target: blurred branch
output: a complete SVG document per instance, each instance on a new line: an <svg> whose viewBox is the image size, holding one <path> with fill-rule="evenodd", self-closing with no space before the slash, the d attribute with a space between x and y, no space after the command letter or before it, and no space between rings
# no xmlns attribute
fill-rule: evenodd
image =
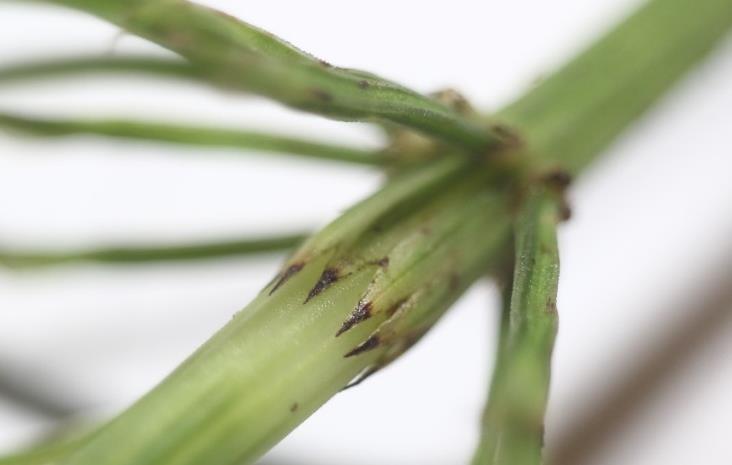
<svg viewBox="0 0 732 465"><path fill-rule="evenodd" d="M288 235L215 242L181 245L118 247L78 250L56 251L20 251L5 249L0 249L0 265L15 268L24 268L57 265L78 262L96 262L116 264L125 263L139 263L169 261L182 261L237 256L291 249L307 237L305 233Z"/></svg>
<svg viewBox="0 0 732 465"><path fill-rule="evenodd" d="M366 165L385 165L389 159L382 150L366 150L266 133L185 125L176 125L142 121L108 120L54 119L18 116L0 112L0 126L38 136L55 137L85 134L117 138L171 143L191 146L222 147L288 154L312 158L323 159Z"/></svg>
<svg viewBox="0 0 732 465"><path fill-rule="evenodd" d="M638 355L636 351L629 360L637 361L619 376L619 380L601 403L576 415L562 433L548 463L556 465L583 465L591 462L593 458L601 453L624 428L664 386L668 385L681 374L683 369L703 347L713 341L732 321L732 255L728 255L722 266L708 276L715 276L705 283L705 288L695 294L695 298L683 304L683 317L674 323L672 328L650 344L650 349ZM675 314L679 312L669 310L666 314Z"/></svg>
<svg viewBox="0 0 732 465"><path fill-rule="evenodd" d="M201 79L204 75L198 68L178 58L158 58L146 56L103 56L91 55L65 58L61 58L21 63L0 67L0 83L17 82L24 82L35 79L44 79L69 75L93 73L108 73L112 74L127 73L138 73L190 79Z"/></svg>
<svg viewBox="0 0 732 465"><path fill-rule="evenodd" d="M63 389L59 389L55 382L51 382L44 374L25 365L21 367L3 358L0 362L0 397L4 398L13 404L40 415L54 419L66 419L78 413L83 407L80 403L70 398L63 393Z"/></svg>

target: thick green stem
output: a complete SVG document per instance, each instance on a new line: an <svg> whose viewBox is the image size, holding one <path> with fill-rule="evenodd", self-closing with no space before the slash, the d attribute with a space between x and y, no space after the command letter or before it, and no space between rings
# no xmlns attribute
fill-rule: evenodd
<svg viewBox="0 0 732 465"><path fill-rule="evenodd" d="M222 84L267 96L293 107L339 119L389 121L409 127L472 151L482 151L501 143L503 136L462 116L458 112L435 100L369 73L334 67L300 51L265 31L211 9L183 1L153 0L48 0L53 3L69 6L94 14L178 53L210 74L211 78Z"/></svg>
<svg viewBox="0 0 732 465"><path fill-rule="evenodd" d="M559 266L556 231L559 214L556 197L541 189L531 195L521 209L515 228L515 264L510 302L504 306L500 339L489 399L483 417L480 443L473 460L473 465L537 465L541 463L541 453L543 444L544 416L548 394L552 350L557 328L556 300Z"/></svg>
<svg viewBox="0 0 732 465"><path fill-rule="evenodd" d="M115 120L87 120L34 118L0 113L0 126L34 135L52 137L75 135L93 135L136 140L144 140L194 146L232 148L264 152L288 154L311 158L322 159L367 165L383 165L388 163L390 158L382 151L367 150L260 132L184 125L177 125L143 121Z"/></svg>
<svg viewBox="0 0 732 465"><path fill-rule="evenodd" d="M292 235L275 236L193 244L151 246L132 246L77 250L49 251L36 251L0 249L0 265L15 268L31 268L85 262L95 262L115 264L152 263L171 261L184 261L238 256L286 250L294 247L305 239L306 234L290 234Z"/></svg>
<svg viewBox="0 0 732 465"><path fill-rule="evenodd" d="M78 74L99 73L119 74L124 73L147 74L168 77L176 77L201 80L205 74L194 66L180 59L170 59L145 56L99 56L93 55L75 57L51 59L47 60L21 63L0 67L0 83L18 82L23 83L29 80L78 75Z"/></svg>
<svg viewBox="0 0 732 465"><path fill-rule="evenodd" d="M357 375L383 366L416 341L469 285L483 274L508 234L505 191L492 188L485 173L460 157L449 157L417 170L400 175L373 197L360 204L306 243L259 296L154 390L99 431L61 463L67 465L229 465L251 463ZM434 188L456 178L462 180L460 187L449 191Z"/></svg>
<svg viewBox="0 0 732 465"><path fill-rule="evenodd" d="M577 173L590 162L634 120L644 112L676 82L707 54L732 26L732 0L652 0L590 47L584 52L501 112L500 117L519 132L533 151L558 162L571 172Z"/></svg>

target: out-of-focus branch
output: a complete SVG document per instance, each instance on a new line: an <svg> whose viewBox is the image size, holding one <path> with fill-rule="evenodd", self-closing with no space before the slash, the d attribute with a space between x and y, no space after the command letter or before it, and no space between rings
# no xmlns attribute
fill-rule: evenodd
<svg viewBox="0 0 732 465"><path fill-rule="evenodd" d="M0 68L0 83L25 82L29 80L42 79L71 75L104 73L105 74L143 74L190 79L201 79L203 75L200 69L180 59L172 58L159 58L147 56L106 56L91 55L23 62L4 66Z"/></svg>
<svg viewBox="0 0 732 465"><path fill-rule="evenodd" d="M0 397L28 411L50 418L59 420L71 417L84 408L81 402L71 398L49 380L47 376L31 367L21 366L3 358L0 362Z"/></svg>
<svg viewBox="0 0 732 465"><path fill-rule="evenodd" d="M628 360L637 360L621 377L604 401L590 409L579 413L562 433L547 462L553 465L577 465L590 463L593 457L601 453L617 434L642 411L645 404L660 390L675 379L698 351L714 339L724 327L732 323L732 254L716 272L708 274L715 277L690 301L684 301L685 316L673 324L673 328L655 341L645 356L635 354ZM666 312L671 315L677 312Z"/></svg>
<svg viewBox="0 0 732 465"><path fill-rule="evenodd" d="M0 266L15 268L25 268L56 265L79 262L96 262L116 264L195 260L246 255L284 250L292 248L305 239L306 234L287 235L192 244L103 248L78 250L59 250L53 251L0 249Z"/></svg>
<svg viewBox="0 0 732 465"><path fill-rule="evenodd" d="M0 112L0 127L36 136L57 137L76 135L88 135L133 140L140 140L192 146L229 148L281 154L367 165L385 165L389 160L384 151L368 150L270 133L178 124L178 125L148 121L72 119L57 119L21 116Z"/></svg>

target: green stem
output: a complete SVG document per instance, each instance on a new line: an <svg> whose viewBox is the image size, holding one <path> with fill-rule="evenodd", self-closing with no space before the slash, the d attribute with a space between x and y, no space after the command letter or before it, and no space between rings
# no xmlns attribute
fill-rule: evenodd
<svg viewBox="0 0 732 465"><path fill-rule="evenodd" d="M69 6L101 17L179 54L206 71L215 82L260 94L296 108L339 119L394 122L414 129L472 151L483 151L499 144L503 138L501 134L464 117L454 110L435 100L369 73L334 67L300 51L265 31L211 9L183 1L145 0L48 0L54 3Z"/></svg>
<svg viewBox="0 0 732 465"><path fill-rule="evenodd" d="M397 178L373 197L411 199L413 210L406 214L399 209L401 202L387 203L379 214L369 199L324 230L326 241L311 241L298 261L289 262L260 295L155 389L96 433L94 437L60 463L66 465L229 465L251 463L362 371L379 368L412 345L468 286L482 275L508 234L504 192L486 186L486 174L468 164L457 165L453 156ZM461 172L465 183L453 192L435 191L432 187ZM362 237L357 246L349 241L354 234ZM369 217L357 226L350 218ZM317 244L330 244L324 250Z"/></svg>
<svg viewBox="0 0 732 465"><path fill-rule="evenodd" d="M243 311L158 386L60 464L67 465L175 465L248 463L284 436L357 374L383 365L407 349L472 282L485 273L507 239L507 194L497 179L482 178L485 168L451 156L399 177L372 198L351 210L304 244L270 285ZM709 49L732 23L732 3L727 0L652 0L647 7L572 63L500 114L508 123L517 127L529 150L578 171ZM470 150L484 150L498 139L437 103L370 75L323 65L257 29L203 8L177 1L111 0L54 0L93 13L171 49L212 73L211 78L271 97L289 105L344 119L383 119L415 128ZM506 432L505 440L491 436L486 440L504 442L515 464L536 463L546 391L554 316L543 312L555 291L553 226L547 230L543 206L522 216L516 231L518 257L535 254L536 266L518 260L511 306L510 333L503 344L494 385L493 408L489 402L487 426ZM549 244L548 252L531 244Z"/></svg>
<svg viewBox="0 0 732 465"><path fill-rule="evenodd" d="M523 136L531 149L562 164L569 171L577 173L590 162L634 120L642 114L676 82L707 54L729 30L732 23L732 0L651 0L635 13L570 62L501 112L500 116Z"/></svg>
<svg viewBox="0 0 732 465"><path fill-rule="evenodd" d="M203 78L203 73L194 66L179 59L169 59L144 56L85 56L53 59L40 61L21 63L0 67L0 83L13 82L24 82L34 79L43 79L62 76L92 73L109 73L113 74L126 73L135 73L157 75L168 77L179 77L198 80Z"/></svg>
<svg viewBox="0 0 732 465"><path fill-rule="evenodd" d="M85 134L126 139L162 142L193 146L233 148L295 155L312 158L338 161L358 164L379 166L388 163L389 157L382 151L366 150L266 133L185 125L178 125L141 121L113 120L90 120L35 118L0 113L0 126L38 136L54 137Z"/></svg>
<svg viewBox="0 0 732 465"><path fill-rule="evenodd" d="M557 327L556 299L559 267L556 228L559 217L556 199L541 188L541 192L533 193L522 208L515 227L515 265L510 303L505 307L493 378L488 402L483 416L481 441L473 459L473 465L537 465L541 463L541 453L543 444L544 416L548 394L552 350Z"/></svg>
<svg viewBox="0 0 732 465"><path fill-rule="evenodd" d="M57 265L81 262L95 262L115 264L126 263L145 263L167 261L184 261L237 256L285 250L292 248L304 240L306 234L287 235L193 244L178 245L118 247L65 251L20 251L4 249L0 249L0 265L15 268L28 268Z"/></svg>

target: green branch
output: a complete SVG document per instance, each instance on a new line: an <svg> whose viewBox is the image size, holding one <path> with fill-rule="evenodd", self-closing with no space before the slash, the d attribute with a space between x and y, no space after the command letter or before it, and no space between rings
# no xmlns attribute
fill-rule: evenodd
<svg viewBox="0 0 732 465"><path fill-rule="evenodd" d="M334 67L300 51L270 34L246 23L211 9L184 1L114 0L48 0L53 3L69 6L101 17L131 32L178 53L208 73L211 79L217 83L266 96L292 107L343 120L386 121L403 125L471 151L484 151L501 143L502 135L464 117L456 111L435 100L369 73Z"/></svg>
<svg viewBox="0 0 732 465"><path fill-rule="evenodd" d="M524 137L530 149L559 163L572 173L577 173L589 163L627 127L702 59L729 30L732 23L732 0L650 0L640 9L581 54L502 111L499 117L512 126Z"/></svg>
<svg viewBox="0 0 732 465"><path fill-rule="evenodd" d="M94 262L118 264L123 263L145 263L150 262L195 260L246 255L290 249L303 241L306 235L302 234L266 237L260 238L181 245L120 247L67 251L25 251L5 249L0 249L0 265L13 268L27 268L57 265L81 262Z"/></svg>
<svg viewBox="0 0 732 465"><path fill-rule="evenodd" d="M390 203L377 212L375 202L367 200L320 233L295 256L246 308L159 385L59 463L67 465L229 465L251 463L355 377L383 366L418 340L469 285L482 275L508 234L505 193L486 186L487 175L467 163L455 164L463 157L451 157L398 177L371 199L400 197L413 203L410 214L402 211L402 202ZM461 173L464 184L451 192L432 189ZM360 236L359 245L352 243L353 236ZM317 244L332 244L323 250Z"/></svg>
<svg viewBox="0 0 732 465"><path fill-rule="evenodd" d="M154 389L60 463L64 465L227 465L252 462L355 377L382 367L420 338L468 285L484 274L507 243L510 195L505 185L521 184L514 171L500 174L463 157L446 157L395 178L376 195L353 208L304 244L253 302ZM482 151L499 141L481 126L438 103L376 77L323 64L262 31L205 8L179 1L119 0L53 0L95 14L179 53L218 83L249 90L299 108L343 119L387 120L413 128L473 151ZM549 158L576 173L712 47L732 22L732 2L725 0L652 0L647 6L579 58L501 113L503 120L518 128L532 161ZM541 428L549 376L549 360L556 322L552 311L556 290L556 206L541 196L528 199L516 227L517 262L510 307L485 420L484 440L475 463L536 464L541 451Z"/></svg>
<svg viewBox="0 0 732 465"><path fill-rule="evenodd" d="M40 61L20 63L0 67L0 83L13 82L23 82L34 79L43 79L61 76L94 73L109 73L113 74L126 73L133 73L157 75L168 77L179 77L199 80L203 78L204 74L194 66L179 59L156 58L145 56L93 56L86 56L52 59Z"/></svg>
<svg viewBox="0 0 732 465"><path fill-rule="evenodd" d="M380 166L389 163L389 157L382 151L372 151L272 134L257 132L194 126L165 124L152 122L117 120L90 120L33 118L0 113L0 126L34 135L52 137L75 135L93 135L127 139L172 143L191 146L218 147L242 149L287 154L359 164Z"/></svg>
<svg viewBox="0 0 732 465"><path fill-rule="evenodd" d="M495 369L488 402L483 416L481 440L473 460L473 465L540 465L543 442L544 416L548 394L552 350L557 328L556 298L559 269L556 230L559 214L557 200L542 190L526 200L515 226L515 264L510 302L505 306Z"/></svg>

